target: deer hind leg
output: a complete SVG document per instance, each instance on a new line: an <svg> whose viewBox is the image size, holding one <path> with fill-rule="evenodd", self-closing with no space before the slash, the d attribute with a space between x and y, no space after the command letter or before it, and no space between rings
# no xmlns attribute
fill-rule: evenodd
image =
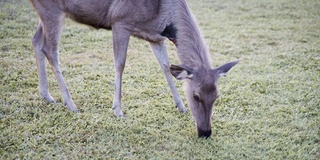
<svg viewBox="0 0 320 160"><path fill-rule="evenodd" d="M186 113L187 111L181 99L180 95L177 90L171 75L169 67L170 67L169 61L167 53L166 48L163 41L162 41L158 43L151 43L150 41L150 45L161 67L163 71L169 86L173 97L175 102L175 104L178 109L181 113Z"/></svg>
<svg viewBox="0 0 320 160"><path fill-rule="evenodd" d="M45 92L45 96L48 89L48 84L45 72L45 63L44 56L46 57L49 63L57 81L62 94L62 98L64 103L71 111L78 112L78 110L74 103L68 90L64 80L62 74L59 64L58 55L58 44L60 40L61 30L62 32L63 19L63 15L58 12L55 16L52 12L52 14L47 14L51 17L45 17L46 14L40 14L41 21L37 32L33 40L35 48L37 61L38 65L38 71L40 83L40 90ZM50 95L49 100L53 99Z"/></svg>
<svg viewBox="0 0 320 160"><path fill-rule="evenodd" d="M39 91L42 98L48 102L52 103L55 102L54 98L50 95L48 87L48 83L46 70L46 66L45 55L42 49L42 48L44 44L44 36L43 29L41 21L38 26L37 30L32 40L33 48L34 48L35 56L37 64L38 73L39 85Z"/></svg>
<svg viewBox="0 0 320 160"><path fill-rule="evenodd" d="M113 104L112 108L114 111L115 116L119 117L123 117L123 113L121 107L121 95L122 75L125 66L127 51L128 44L130 36L130 32L125 29L121 24L116 24L112 26L113 42L114 57L115 69L115 88Z"/></svg>

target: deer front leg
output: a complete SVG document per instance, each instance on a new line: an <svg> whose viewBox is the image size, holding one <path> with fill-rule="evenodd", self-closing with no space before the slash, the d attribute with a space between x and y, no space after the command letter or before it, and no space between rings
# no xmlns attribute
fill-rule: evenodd
<svg viewBox="0 0 320 160"><path fill-rule="evenodd" d="M123 117L123 113L121 109L121 95L122 75L125 66L127 51L128 44L130 36L130 32L125 29L120 25L122 24L117 24L112 26L113 40L114 57L115 69L115 88L113 104L112 108L114 111L115 116L119 117Z"/></svg>
<svg viewBox="0 0 320 160"><path fill-rule="evenodd" d="M187 111L182 101L179 93L178 90L177 90L171 75L169 67L170 67L169 61L167 53L166 48L163 41L162 41L158 43L150 43L152 49L163 71L169 86L176 106L181 113L186 113Z"/></svg>

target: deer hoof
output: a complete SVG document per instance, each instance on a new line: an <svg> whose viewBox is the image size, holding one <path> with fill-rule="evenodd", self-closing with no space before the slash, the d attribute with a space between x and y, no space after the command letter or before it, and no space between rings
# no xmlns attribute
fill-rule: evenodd
<svg viewBox="0 0 320 160"><path fill-rule="evenodd" d="M114 108L116 109L112 109L114 110L114 114L115 116L120 118L124 117L124 115L121 109L120 109Z"/></svg>
<svg viewBox="0 0 320 160"><path fill-rule="evenodd" d="M183 104L181 105L176 105L177 109L178 107L179 112L184 114L187 113L187 109L185 108Z"/></svg>
<svg viewBox="0 0 320 160"><path fill-rule="evenodd" d="M114 115L119 118L123 118L124 116L124 115L121 110L121 113L118 113L114 112Z"/></svg>
<svg viewBox="0 0 320 160"><path fill-rule="evenodd" d="M80 110L76 108L74 109L70 109L71 111L76 113L80 113Z"/></svg>
<svg viewBox="0 0 320 160"><path fill-rule="evenodd" d="M51 93L47 93L45 94L41 94L41 96L46 102L51 103L56 103L56 100L49 94Z"/></svg>
<svg viewBox="0 0 320 160"><path fill-rule="evenodd" d="M73 101L71 100L69 101L64 103L64 105L68 107L69 110L76 113L80 113L80 112L77 108Z"/></svg>
<svg viewBox="0 0 320 160"><path fill-rule="evenodd" d="M179 112L183 114L187 113L187 109L183 108L178 110L180 111Z"/></svg>

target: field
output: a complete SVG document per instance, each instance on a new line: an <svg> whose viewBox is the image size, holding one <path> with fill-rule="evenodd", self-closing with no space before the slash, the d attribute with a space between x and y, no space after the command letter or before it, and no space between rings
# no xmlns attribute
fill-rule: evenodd
<svg viewBox="0 0 320 160"><path fill-rule="evenodd" d="M114 74L111 31L97 30L66 19L60 46L60 61L64 77L74 100L81 113L77 114L71 112L61 103L49 104L40 98L38 84L36 64L31 43L31 39L38 23L38 18L28 0L0 0L0 159L268 159L320 159L320 0L268 0L264 1L252 0L214 0L188 0L190 7L197 19L203 35L210 49L213 66L217 66L229 61L240 59L241 61L225 78L221 78L219 82L221 96L215 103L212 128L213 135L207 139L198 138L191 113L181 114L176 109L164 76L147 42L131 37L123 80L123 110L126 118L116 118L111 110L114 88ZM61 96L55 79L48 64L48 76L52 96L61 102ZM171 64L179 64L174 45L166 41ZM181 95L186 103L181 81L175 81Z"/></svg>

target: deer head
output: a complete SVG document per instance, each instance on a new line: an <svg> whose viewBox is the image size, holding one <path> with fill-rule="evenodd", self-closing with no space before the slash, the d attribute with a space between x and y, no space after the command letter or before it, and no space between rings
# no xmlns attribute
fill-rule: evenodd
<svg viewBox="0 0 320 160"><path fill-rule="evenodd" d="M204 67L198 68L190 68L184 65L175 66L177 65L171 65L170 69L171 73L176 79L185 81L185 90L187 98L187 101L193 116L196 122L197 131L199 137L204 137L206 138L211 136L211 120L213 104L219 96L218 87L218 81L219 77L226 75L229 70L240 61L234 61L225 64L219 67L212 69L208 69Z"/></svg>

